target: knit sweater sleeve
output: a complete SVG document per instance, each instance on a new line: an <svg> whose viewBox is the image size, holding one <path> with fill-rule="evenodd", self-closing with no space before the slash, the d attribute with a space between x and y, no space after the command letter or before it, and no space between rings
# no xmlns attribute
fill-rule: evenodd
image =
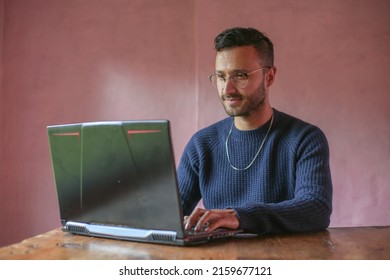
<svg viewBox="0 0 390 280"><path fill-rule="evenodd" d="M308 126L301 131L298 136L290 139L286 143L291 151L294 163L294 171L291 179L295 181L293 198L275 203L251 202L235 207L240 220L240 227L250 232L263 233L300 232L325 229L329 226L332 209L332 187L329 163L329 149L326 137L321 130L314 126ZM279 176L285 176L285 174L279 174Z"/></svg>
<svg viewBox="0 0 390 280"><path fill-rule="evenodd" d="M179 164L178 171L178 177L179 189L181 198L181 202L184 215L190 215L192 211L200 200L201 196L199 186L199 165L198 152L196 146L195 136L193 136L185 148Z"/></svg>
<svg viewBox="0 0 390 280"><path fill-rule="evenodd" d="M184 150L180 160L177 172L179 189L183 213L185 215L190 215L201 199L204 198L202 193L207 185L214 184L209 178L210 168L216 168L211 163L215 153L215 147L220 145L223 138L220 134L224 129L228 123L232 124L228 118L206 128L198 131L191 137ZM219 185L219 180L215 184Z"/></svg>

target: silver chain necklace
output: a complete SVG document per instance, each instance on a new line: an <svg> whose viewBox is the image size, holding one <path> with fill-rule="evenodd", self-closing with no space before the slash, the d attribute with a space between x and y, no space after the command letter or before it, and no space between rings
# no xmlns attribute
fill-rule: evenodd
<svg viewBox="0 0 390 280"><path fill-rule="evenodd" d="M226 152L228 161L231 167L235 170L239 171L243 171L249 169L253 164L257 158L267 138L272 126L274 118L274 114L272 114L271 121L269 127L265 136L256 154L248 166L244 168L238 168L234 166L231 162L228 147L229 139L231 135L233 126L234 124L234 120L231 126L230 130L226 139L225 144Z"/></svg>

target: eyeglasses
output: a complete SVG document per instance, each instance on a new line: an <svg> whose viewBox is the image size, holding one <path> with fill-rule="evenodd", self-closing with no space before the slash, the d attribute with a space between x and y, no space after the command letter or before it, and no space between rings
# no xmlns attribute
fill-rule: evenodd
<svg viewBox="0 0 390 280"><path fill-rule="evenodd" d="M228 80L233 83L234 86L241 89L245 88L248 84L249 76L261 70L271 68L270 66L266 66L255 70L251 72L247 73L243 72L237 72L230 75L225 75L217 73L214 74L209 76L208 77L212 84L217 88L223 88L223 87L227 81Z"/></svg>

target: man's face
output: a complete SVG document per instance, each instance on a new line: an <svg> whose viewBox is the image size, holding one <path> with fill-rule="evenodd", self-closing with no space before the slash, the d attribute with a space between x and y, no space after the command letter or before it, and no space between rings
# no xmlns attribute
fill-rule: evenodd
<svg viewBox="0 0 390 280"><path fill-rule="evenodd" d="M231 80L227 79L226 83L218 87L219 96L222 103L227 114L231 116L239 116L248 117L254 112L262 110L266 99L267 91L264 81L264 74L267 69L263 69L248 76L248 83L245 88L239 88L234 85ZM244 46L218 51L216 57L216 73L220 74L226 77L237 73L249 73L260 68L260 59L254 47L250 46Z"/></svg>

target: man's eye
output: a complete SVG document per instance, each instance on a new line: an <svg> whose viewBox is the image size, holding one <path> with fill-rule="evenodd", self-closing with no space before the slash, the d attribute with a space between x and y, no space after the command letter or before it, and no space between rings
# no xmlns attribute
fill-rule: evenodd
<svg viewBox="0 0 390 280"><path fill-rule="evenodd" d="M246 73L239 73L235 74L234 78L237 80L246 80L248 76L247 75Z"/></svg>

